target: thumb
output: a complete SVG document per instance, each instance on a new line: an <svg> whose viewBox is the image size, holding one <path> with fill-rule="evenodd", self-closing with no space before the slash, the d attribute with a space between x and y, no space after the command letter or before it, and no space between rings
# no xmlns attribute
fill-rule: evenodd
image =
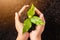
<svg viewBox="0 0 60 40"><path fill-rule="evenodd" d="M22 24L19 19L20 19L20 18L17 12L15 14L15 24Z"/></svg>
<svg viewBox="0 0 60 40"><path fill-rule="evenodd" d="M16 11L15 16L15 24L16 30L22 34L22 27L23 29L22 25L23 26L21 22L19 21L19 17Z"/></svg>
<svg viewBox="0 0 60 40"><path fill-rule="evenodd" d="M15 23L19 23L20 21L19 22L19 17L16 11L15 16Z"/></svg>
<svg viewBox="0 0 60 40"><path fill-rule="evenodd" d="M25 33L23 34L25 35L23 35L25 39L24 40L26 39L27 40L28 40L29 36L29 33L27 32Z"/></svg>

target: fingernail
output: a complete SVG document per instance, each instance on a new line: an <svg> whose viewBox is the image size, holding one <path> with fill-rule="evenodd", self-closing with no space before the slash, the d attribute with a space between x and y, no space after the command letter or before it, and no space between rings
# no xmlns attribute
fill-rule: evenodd
<svg viewBox="0 0 60 40"><path fill-rule="evenodd" d="M43 17L43 14L39 15L42 17Z"/></svg>
<svg viewBox="0 0 60 40"><path fill-rule="evenodd" d="M29 7L29 5L25 5L28 7Z"/></svg>
<svg viewBox="0 0 60 40"><path fill-rule="evenodd" d="M29 5L24 5L25 7L29 7Z"/></svg>

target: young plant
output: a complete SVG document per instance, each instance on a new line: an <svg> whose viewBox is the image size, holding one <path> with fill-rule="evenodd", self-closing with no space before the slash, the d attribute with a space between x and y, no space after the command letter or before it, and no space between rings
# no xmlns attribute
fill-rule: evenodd
<svg viewBox="0 0 60 40"><path fill-rule="evenodd" d="M33 23L37 25L43 25L44 23L38 16L34 16L35 14L35 6L32 4L31 8L28 10L27 14L28 18L24 21L23 33L27 32L32 26L32 22Z"/></svg>

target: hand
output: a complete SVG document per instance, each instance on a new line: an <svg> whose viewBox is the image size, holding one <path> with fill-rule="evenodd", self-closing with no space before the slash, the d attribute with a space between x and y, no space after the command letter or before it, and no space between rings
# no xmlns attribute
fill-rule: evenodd
<svg viewBox="0 0 60 40"><path fill-rule="evenodd" d="M27 40L29 36L29 33L27 32L23 34L22 32L23 28L23 23L22 23L18 20L21 18L19 18L21 13L23 12L25 8L29 6L30 5L27 5L23 6L23 8L17 13L16 11L15 16L15 26L18 33L17 39L15 40Z"/></svg>
<svg viewBox="0 0 60 40"><path fill-rule="evenodd" d="M23 34L22 32L23 26L23 22L22 24L19 20L20 18L19 17L22 12L26 9L27 6L28 8L28 5L24 6L23 7L18 13L19 14L15 13L15 26L18 33L18 36L16 40L27 40L29 36L29 33L27 32ZM41 35L44 30L44 28L45 24L43 25L38 25L36 26L36 30L32 31L30 34L30 39L33 40L41 40ZM45 22L45 20L43 15L36 7L35 10L41 19Z"/></svg>
<svg viewBox="0 0 60 40"><path fill-rule="evenodd" d="M30 34L30 36L31 40L41 40L41 35L44 30L45 24L43 25L38 25L36 26L36 30L33 30ZM45 23L45 20L43 15L36 7L35 9L36 13L37 13L44 23Z"/></svg>

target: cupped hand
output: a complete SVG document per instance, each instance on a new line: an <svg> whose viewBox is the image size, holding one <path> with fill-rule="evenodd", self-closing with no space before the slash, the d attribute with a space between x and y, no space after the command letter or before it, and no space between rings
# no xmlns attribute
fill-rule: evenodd
<svg viewBox="0 0 60 40"><path fill-rule="evenodd" d="M33 30L30 34L30 36L31 40L41 40L41 35L44 30L45 25L45 21L44 16L36 7L35 10L36 12L44 23L44 25L38 25L36 26L36 30Z"/></svg>
<svg viewBox="0 0 60 40"><path fill-rule="evenodd" d="M18 20L20 20L20 15L24 10L25 8L29 6L30 5L27 5L23 6L23 8L17 13L16 11L15 16L15 26L18 33L17 39L15 40L27 40L29 36L29 33L27 32L23 34L22 32L23 28L23 23L22 23Z"/></svg>
<svg viewBox="0 0 60 40"><path fill-rule="evenodd" d="M28 7L30 6L28 5L27 5L23 6L23 8L17 13L16 11L15 16L15 26L18 33L17 39L15 40L27 40L30 35L30 39L33 40L41 40L41 35L44 30L45 24L43 25L38 25L36 26L36 30L33 30L33 31L29 33L27 32L23 34L22 32L23 28L23 22L22 24L19 20L21 19L19 18L22 12ZM37 13L43 22L45 23L44 15L36 8L35 9L36 13Z"/></svg>

